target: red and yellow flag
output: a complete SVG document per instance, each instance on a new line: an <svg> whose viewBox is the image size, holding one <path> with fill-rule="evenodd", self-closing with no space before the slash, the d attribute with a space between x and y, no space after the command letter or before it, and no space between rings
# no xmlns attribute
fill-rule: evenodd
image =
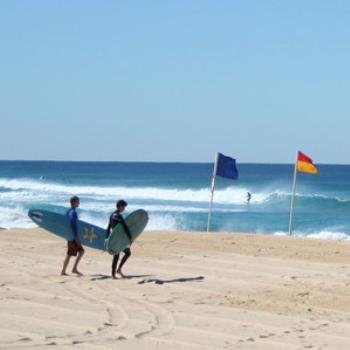
<svg viewBox="0 0 350 350"><path fill-rule="evenodd" d="M312 174L316 174L318 173L318 169L317 168L313 163L312 159L303 153L299 151L298 153L297 166L297 170L300 172L308 173Z"/></svg>

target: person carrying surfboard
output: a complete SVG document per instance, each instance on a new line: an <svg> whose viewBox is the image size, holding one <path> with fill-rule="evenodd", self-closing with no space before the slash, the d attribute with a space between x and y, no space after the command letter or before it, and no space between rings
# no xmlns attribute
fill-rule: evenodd
<svg viewBox="0 0 350 350"><path fill-rule="evenodd" d="M129 229L125 222L123 217L121 214L127 206L127 202L123 200L119 200L116 204L116 209L110 216L109 222L108 226L106 230L106 238L107 240L111 232L118 223L122 225L131 245L133 242L131 234ZM122 277L125 277L122 272L122 268L131 255L131 251L130 248L123 249L124 255L119 265L118 270L117 268L119 257L119 253L113 256L112 267L112 278L117 279L116 273Z"/></svg>
<svg viewBox="0 0 350 350"><path fill-rule="evenodd" d="M66 271L70 260L71 256L77 256L76 260L73 267L72 272L80 276L83 274L78 270L78 265L81 259L85 252L84 248L81 244L77 226L78 216L76 212L76 208L80 206L80 200L78 196L73 196L70 200L71 208L67 211L66 215L67 215L70 221L73 235L73 239L67 241L67 254L63 264L61 275L68 275Z"/></svg>

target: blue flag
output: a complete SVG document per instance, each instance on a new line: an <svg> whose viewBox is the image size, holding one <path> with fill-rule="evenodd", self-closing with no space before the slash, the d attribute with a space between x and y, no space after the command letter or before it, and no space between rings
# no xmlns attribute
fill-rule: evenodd
<svg viewBox="0 0 350 350"><path fill-rule="evenodd" d="M219 176L226 178L233 179L238 179L238 171L236 167L236 160L230 157L224 155L220 153L218 153L217 166L216 175Z"/></svg>

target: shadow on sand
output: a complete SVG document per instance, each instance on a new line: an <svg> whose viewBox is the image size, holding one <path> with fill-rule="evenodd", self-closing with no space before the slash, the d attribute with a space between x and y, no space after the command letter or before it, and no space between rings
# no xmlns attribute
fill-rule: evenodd
<svg viewBox="0 0 350 350"><path fill-rule="evenodd" d="M180 278L168 280L163 280L154 278L150 279L145 279L141 281L138 282L138 284L150 283L161 284L159 285L170 283L175 283L182 282L180 283L187 282L196 282L204 280L204 276L199 276L195 277L185 278Z"/></svg>
<svg viewBox="0 0 350 350"><path fill-rule="evenodd" d="M93 281L100 280L111 279L111 275L97 274L95 276L94 274L90 280ZM140 278L149 277L152 275L127 275L122 279L129 279Z"/></svg>

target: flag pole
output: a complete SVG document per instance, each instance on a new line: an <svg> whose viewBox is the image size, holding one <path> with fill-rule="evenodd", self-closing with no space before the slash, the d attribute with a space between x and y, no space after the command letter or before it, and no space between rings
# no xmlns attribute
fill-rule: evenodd
<svg viewBox="0 0 350 350"><path fill-rule="evenodd" d="M298 151L296 155L296 160L295 162L293 180L292 191L291 204L290 208L289 227L289 236L291 236L292 235L293 225L294 212L295 202L296 184L297 176L297 169L298 155Z"/></svg>
<svg viewBox="0 0 350 350"><path fill-rule="evenodd" d="M207 232L209 232L210 231L211 219L213 203L214 192L215 188L216 177L218 162L219 153L217 151L216 155L215 160L213 173L211 185L211 196L209 205L209 209L207 225Z"/></svg>

